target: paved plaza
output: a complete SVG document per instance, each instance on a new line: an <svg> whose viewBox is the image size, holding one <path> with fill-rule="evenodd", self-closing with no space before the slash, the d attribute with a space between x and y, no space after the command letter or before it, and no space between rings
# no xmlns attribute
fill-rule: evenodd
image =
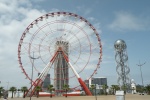
<svg viewBox="0 0 150 100"><path fill-rule="evenodd" d="M96 100L95 96L75 96L77 97L73 96L68 97L67 98L65 97L52 97L54 98L46 97L38 97L40 98L32 97L31 99L34 100L38 100L36 99L41 100ZM140 95L136 94L132 95L133 94L128 94L126 95L125 96L125 100L150 100L150 95ZM105 96L97 96L97 100L116 100L116 96L114 95L109 95ZM30 99L29 97L23 98L18 98L14 97L16 98L8 98L8 100L30 100ZM0 100L3 100L2 97Z"/></svg>

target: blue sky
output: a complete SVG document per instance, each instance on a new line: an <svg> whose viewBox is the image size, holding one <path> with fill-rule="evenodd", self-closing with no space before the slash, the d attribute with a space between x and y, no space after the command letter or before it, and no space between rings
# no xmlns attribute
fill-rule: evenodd
<svg viewBox="0 0 150 100"><path fill-rule="evenodd" d="M149 73L150 69L149 64L150 66L150 52L149 54L150 48L149 44L150 40L149 38L150 36L150 1L146 0L142 1L143 0L62 0L33 0L35 1L27 0L12 0L10 3L10 0L0 0L0 28L1 26L0 35L0 79L1 83L0 86L4 86L5 88L15 85L19 87L23 85L28 85L29 81L25 80L20 68L19 69L19 64L17 60L17 52L19 40L22 34L25 29L32 21L46 13L60 11L72 12L77 14L83 17L89 21L98 31L100 35L101 40L103 47L103 54L102 61L100 67L102 67L98 70L98 74L94 75L97 77L108 77L108 85L117 84L116 64L115 59L114 42L118 39L122 39L127 43L128 60L129 66L131 71L130 72L131 79L134 79L137 84L141 84L140 68L135 64L139 64L139 60L142 63L147 62L142 68L143 76L144 80L144 84L150 84L150 75ZM9 81L9 86L8 84Z"/></svg>

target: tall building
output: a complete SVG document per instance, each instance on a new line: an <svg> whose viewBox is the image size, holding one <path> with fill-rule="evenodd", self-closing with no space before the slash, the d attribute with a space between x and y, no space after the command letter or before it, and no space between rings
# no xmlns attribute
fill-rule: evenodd
<svg viewBox="0 0 150 100"><path fill-rule="evenodd" d="M95 90L91 91L94 93L96 91L96 94L101 94L103 91L103 85L107 85L107 78L105 77L93 77L88 80L86 80L84 81L88 88L90 89L91 85L95 85L96 86L96 90Z"/></svg>
<svg viewBox="0 0 150 100"><path fill-rule="evenodd" d="M59 91L63 90L63 87L66 83L68 86L69 82L68 77L69 79L68 65L64 58L62 54L62 51L63 51L66 55L68 55L68 51L69 47L68 48L69 43L65 41L57 41L55 47L55 51L59 50L60 46L61 48L63 50L59 52L59 53L54 62L54 78L55 78L54 82L54 86L57 91Z"/></svg>
<svg viewBox="0 0 150 100"><path fill-rule="evenodd" d="M87 87L90 88L89 84L89 80L86 80L84 81Z"/></svg>
<svg viewBox="0 0 150 100"><path fill-rule="evenodd" d="M103 85L107 85L107 78L105 77L96 77L89 79L89 88L91 84L96 84L96 89L101 89Z"/></svg>
<svg viewBox="0 0 150 100"><path fill-rule="evenodd" d="M105 85L106 84L107 86L107 78L105 77L95 77L90 80L94 80L90 82L92 83L90 84L92 84Z"/></svg>
<svg viewBox="0 0 150 100"><path fill-rule="evenodd" d="M48 85L52 84L50 82L50 74L46 74L48 75L46 76L44 82L43 80L42 89L47 89ZM41 73L38 73L38 77L40 74Z"/></svg>

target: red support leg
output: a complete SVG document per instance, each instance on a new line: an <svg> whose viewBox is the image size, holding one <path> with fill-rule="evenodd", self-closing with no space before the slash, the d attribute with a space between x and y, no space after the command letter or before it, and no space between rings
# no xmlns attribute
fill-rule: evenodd
<svg viewBox="0 0 150 100"><path fill-rule="evenodd" d="M88 96L92 96L92 94L89 89L88 89L86 85L82 80L81 78L78 78L78 80L81 86L84 90L85 92Z"/></svg>

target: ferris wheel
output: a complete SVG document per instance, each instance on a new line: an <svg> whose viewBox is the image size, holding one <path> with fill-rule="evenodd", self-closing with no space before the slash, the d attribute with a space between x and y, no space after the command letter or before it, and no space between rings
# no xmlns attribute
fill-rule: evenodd
<svg viewBox="0 0 150 100"><path fill-rule="evenodd" d="M98 68L100 68L100 64L102 56L102 47L100 37L98 33L91 23L84 18L76 14L68 12L52 12L54 13L49 13L42 16L36 19L26 28L21 37L20 40L18 47L18 58L21 70L25 74L26 78L30 80L34 86L39 85L43 84L42 83L45 79L47 74L50 74L50 78L51 84L55 85L56 90L61 90L63 84L69 84L71 88L76 88L80 86L87 92L87 90L85 90L86 86L84 87L83 81L82 79L86 80L90 79L93 75L98 73L97 72ZM33 73L33 78L33 82L31 78L31 76L32 71ZM34 57L38 57L38 60L37 58L34 62ZM40 73L39 77L38 73Z"/></svg>

